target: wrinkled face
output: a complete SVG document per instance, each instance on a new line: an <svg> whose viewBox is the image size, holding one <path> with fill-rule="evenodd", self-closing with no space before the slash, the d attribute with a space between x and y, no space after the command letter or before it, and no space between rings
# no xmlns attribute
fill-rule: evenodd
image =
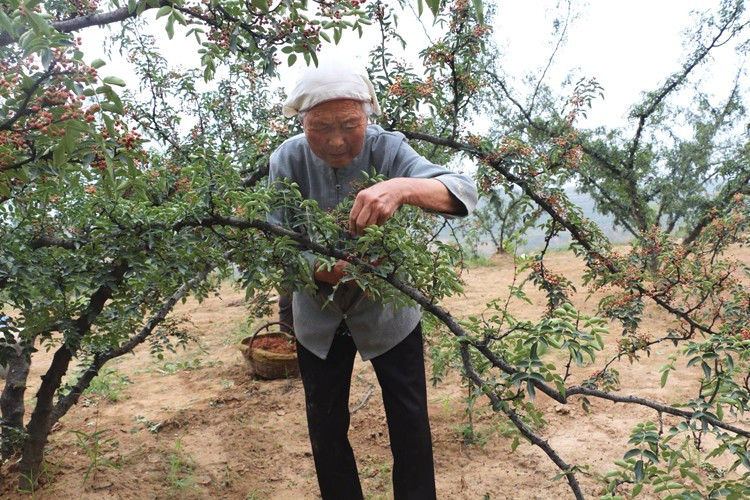
<svg viewBox="0 0 750 500"><path fill-rule="evenodd" d="M323 160L334 168L340 168L351 162L362 150L366 133L367 119L359 101L344 99L339 99L322 103L315 106L308 111L303 120L303 127L308 143L314 154Z"/></svg>

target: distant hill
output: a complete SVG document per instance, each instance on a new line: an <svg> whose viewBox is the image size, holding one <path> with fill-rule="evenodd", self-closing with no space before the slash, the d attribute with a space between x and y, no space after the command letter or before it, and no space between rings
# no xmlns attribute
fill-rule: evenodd
<svg viewBox="0 0 750 500"><path fill-rule="evenodd" d="M586 217L594 221L611 242L616 244L627 243L633 238L631 234L619 228L614 228L614 218L610 216L606 216L596 211L594 198L584 193L577 193L574 188L567 188L565 192L570 201L581 209ZM526 234L527 243L524 245L523 250L531 251L541 249L544 243L544 233L540 230L536 229ZM570 236L566 231L551 242L551 246L555 248L566 247L570 244ZM546 220L550 217L545 216L542 220Z"/></svg>

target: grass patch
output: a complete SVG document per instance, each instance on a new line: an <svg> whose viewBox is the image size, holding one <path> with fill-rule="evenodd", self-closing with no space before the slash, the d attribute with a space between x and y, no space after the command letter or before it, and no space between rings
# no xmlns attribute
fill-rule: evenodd
<svg viewBox="0 0 750 500"><path fill-rule="evenodd" d="M167 469L167 479L171 490L175 493L183 492L196 486L196 479L194 475L195 467L193 457L182 449L182 438L179 437L173 449L169 454L166 461Z"/></svg>
<svg viewBox="0 0 750 500"><path fill-rule="evenodd" d="M463 261L464 267L471 269L471 268L486 267L492 267L497 266L495 262L491 260L491 257L483 256L479 255L474 257L466 258Z"/></svg>
<svg viewBox="0 0 750 500"><path fill-rule="evenodd" d="M126 386L133 383L128 377L115 369L104 369L99 375L92 380L89 386L84 392L84 396L99 396L110 402L117 402L128 398L123 391Z"/></svg>

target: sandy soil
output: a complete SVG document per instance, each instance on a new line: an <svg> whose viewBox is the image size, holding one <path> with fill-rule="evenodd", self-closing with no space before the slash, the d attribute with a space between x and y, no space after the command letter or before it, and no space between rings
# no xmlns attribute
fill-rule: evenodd
<svg viewBox="0 0 750 500"><path fill-rule="evenodd" d="M238 348L239 341L254 330L247 326L243 294L227 287L201 304L189 300L177 313L190 316L189 327L199 342L159 360L149 354L147 347L107 365L102 391L88 396L56 426L48 447L47 460L39 489L31 496L15 492L8 475L0 490L0 498L163 499L319 499L306 429L301 382L297 379L268 381L255 379ZM476 410L472 422L482 438L479 443L465 444L460 428L467 424L464 399L467 390L455 372L440 384L428 388L435 454L439 499L519 498L572 498L566 483L552 478L559 471L540 450L524 444L511 454L511 439L502 433L507 424L493 417L484 405ZM569 464L588 465L600 474L614 468L612 461L622 457L632 425L658 416L652 411L596 401L587 415L575 399L563 406L539 394L537 401L548 423L538 431ZM372 499L390 498L390 457L386 424L377 382L370 364L356 361L350 406L355 409L350 433L366 495ZM686 369L677 370L664 389L659 389L659 370L671 348L658 345L653 355L631 365L626 361L618 362L623 394L633 393L667 403L695 390L697 373ZM482 314L489 298L505 296L514 274L511 260L498 257L492 266L473 268L465 272L466 294L446 301L444 306L458 317ZM582 264L570 254L563 252L550 254L547 266L571 279L581 292ZM654 335L665 332L670 320L654 308L646 310L645 330ZM528 289L535 305L516 304L515 311L519 317L537 318L543 311L543 295ZM32 368L30 398L50 353L38 352ZM597 497L602 485L580 475L586 497ZM592 313L599 299L581 294L575 305ZM590 366L576 375L578 381L596 369ZM750 263L750 252L739 257ZM12 472L13 464L6 465L4 473ZM91 452L97 442L98 437L99 453ZM747 417L737 424L750 425ZM604 355L595 366L602 366Z"/></svg>

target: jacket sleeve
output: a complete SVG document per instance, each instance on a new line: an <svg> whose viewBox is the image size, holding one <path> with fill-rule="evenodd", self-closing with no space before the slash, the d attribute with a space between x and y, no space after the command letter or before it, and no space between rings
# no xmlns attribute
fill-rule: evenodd
<svg viewBox="0 0 750 500"><path fill-rule="evenodd" d="M399 134L402 139L396 146L391 167L387 175L391 177L433 178L443 183L452 195L463 205L464 209L461 214L441 214L447 217L468 216L476 207L478 195L476 186L472 178L465 174L454 172L442 166L437 165L430 162L416 152L406 141L403 135Z"/></svg>

